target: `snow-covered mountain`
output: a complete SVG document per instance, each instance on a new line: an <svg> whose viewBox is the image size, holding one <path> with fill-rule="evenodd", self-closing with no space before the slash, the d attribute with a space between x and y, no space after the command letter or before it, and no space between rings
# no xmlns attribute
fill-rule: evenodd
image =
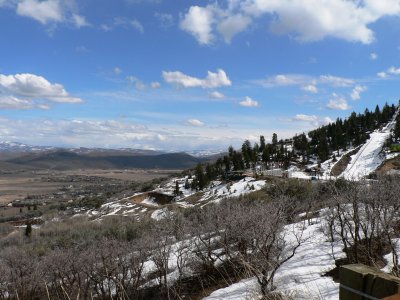
<svg viewBox="0 0 400 300"><path fill-rule="evenodd" d="M44 146L37 146L29 145L21 143L8 141L3 141L5 142L0 142L0 152L21 152L25 153L34 152L39 152L55 150L57 149L56 147Z"/></svg>

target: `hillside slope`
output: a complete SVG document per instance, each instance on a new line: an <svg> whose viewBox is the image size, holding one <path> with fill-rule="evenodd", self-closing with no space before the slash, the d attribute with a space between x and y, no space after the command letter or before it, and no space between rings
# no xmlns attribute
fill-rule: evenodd
<svg viewBox="0 0 400 300"><path fill-rule="evenodd" d="M197 158L185 153L175 153L155 155L112 155L106 156L103 154L94 157L93 153L89 155L84 155L66 151L56 151L54 152L38 153L30 154L5 161L10 164L32 168L64 170L81 169L127 169L132 168L155 169L184 169L193 167L198 163L207 161L207 158Z"/></svg>
<svg viewBox="0 0 400 300"><path fill-rule="evenodd" d="M386 140L390 137L391 132L396 124L396 118L399 112L398 110L392 120L384 127L380 130L371 133L370 137L364 145L360 149L356 154L351 157L351 160L344 172L339 176L348 180L359 180L374 171L383 163L385 159L385 155L381 152Z"/></svg>

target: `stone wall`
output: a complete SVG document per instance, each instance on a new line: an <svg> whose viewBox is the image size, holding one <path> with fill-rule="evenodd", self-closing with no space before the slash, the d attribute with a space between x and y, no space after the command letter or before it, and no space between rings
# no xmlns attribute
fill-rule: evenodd
<svg viewBox="0 0 400 300"><path fill-rule="evenodd" d="M354 264L340 267L340 300L355 300L380 299L400 293L400 278L387 274L375 268L374 268L359 264Z"/></svg>

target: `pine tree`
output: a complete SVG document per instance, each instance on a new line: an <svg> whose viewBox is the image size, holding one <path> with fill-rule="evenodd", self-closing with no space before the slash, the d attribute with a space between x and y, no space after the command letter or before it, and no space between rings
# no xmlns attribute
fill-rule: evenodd
<svg viewBox="0 0 400 300"><path fill-rule="evenodd" d="M260 143L259 152L263 152L265 148L266 144L265 142L265 138L262 134L260 137Z"/></svg>
<svg viewBox="0 0 400 300"><path fill-rule="evenodd" d="M32 226L29 222L26 226L25 232L25 236L27 237L31 237L32 231Z"/></svg>
<svg viewBox="0 0 400 300"><path fill-rule="evenodd" d="M179 196L180 194L179 182L177 180L175 183L175 187L174 194L175 196Z"/></svg>

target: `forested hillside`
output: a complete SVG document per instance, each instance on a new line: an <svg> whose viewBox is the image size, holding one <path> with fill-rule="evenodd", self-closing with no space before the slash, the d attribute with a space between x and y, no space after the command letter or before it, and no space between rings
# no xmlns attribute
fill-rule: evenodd
<svg viewBox="0 0 400 300"><path fill-rule="evenodd" d="M381 109L378 104L373 112L365 108L364 113L353 113L346 119L339 118L334 122L311 131L297 135L290 139L278 139L278 135L274 133L269 144L264 136L260 136L259 142L253 144L248 140L244 141L240 149L235 149L230 145L227 155L218 159L214 164L198 165L193 173L197 176L192 187L201 189L219 176L223 176L232 172L238 172L255 167L260 164L268 169L279 168L287 169L292 164L300 165L304 166L312 162L320 164L330 158L336 161L336 156L349 149L353 149L365 143L373 131L383 127L392 119L396 112L397 107L394 104L390 105L386 103ZM398 116L393 135L388 141L389 144L396 141L400 138L400 116Z"/></svg>

